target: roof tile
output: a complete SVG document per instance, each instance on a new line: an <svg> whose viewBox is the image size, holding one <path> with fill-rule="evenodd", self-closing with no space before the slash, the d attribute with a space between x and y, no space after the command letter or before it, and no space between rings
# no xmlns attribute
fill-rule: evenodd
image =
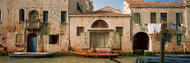
<svg viewBox="0 0 190 63"><path fill-rule="evenodd" d="M159 2L155 1L157 2L147 1L127 1L127 3L131 4L129 5L133 7L138 6L183 6L184 4L184 2Z"/></svg>

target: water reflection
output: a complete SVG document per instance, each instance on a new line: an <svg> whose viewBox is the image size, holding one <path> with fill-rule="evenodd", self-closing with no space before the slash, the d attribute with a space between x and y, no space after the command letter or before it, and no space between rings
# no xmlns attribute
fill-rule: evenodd
<svg viewBox="0 0 190 63"><path fill-rule="evenodd" d="M105 58L89 58L79 57L65 56L61 57L47 58L10 58L7 56L0 56L0 63L105 63L105 61L109 59ZM114 58L117 60L123 63L135 63L136 62L136 58L138 57L117 57L119 58Z"/></svg>

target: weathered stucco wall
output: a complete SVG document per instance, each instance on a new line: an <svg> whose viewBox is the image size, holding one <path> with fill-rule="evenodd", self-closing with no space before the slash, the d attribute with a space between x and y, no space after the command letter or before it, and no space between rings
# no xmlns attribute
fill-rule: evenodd
<svg viewBox="0 0 190 63"><path fill-rule="evenodd" d="M148 34L149 34L151 41L150 39L149 46L149 51L155 52L159 52L160 50L160 46L156 46L159 45L160 45L160 40L157 39L160 39L160 33L150 34L148 32L148 24L160 24L162 23L160 19L161 19L161 13L167 13L167 22L176 23L176 13L180 13L178 12L182 13L182 24L183 24L185 28L189 28L185 25L187 25L186 22L186 18L183 16L187 15L183 12L185 12L184 7L176 8L171 7L170 9L170 7L164 8L150 8L145 7L141 8L133 8L132 10L133 12L131 13L140 13L141 18L140 19L140 23L134 23L134 15L133 18L132 23L133 21L132 27L133 27L131 31L132 31L132 33L133 37L136 33L140 32L144 32ZM167 45L165 45L165 51L168 52L180 52L184 51L182 49L182 45L178 46L177 47L176 36L177 35L173 34L171 40L171 42L167 42ZM156 19L157 23L151 23L150 20L150 13L152 12L156 12ZM188 37L189 36L187 35L188 34L182 33L185 34L186 37L183 39L187 39ZM173 30L171 33L175 33ZM170 26L169 24L168 26Z"/></svg>
<svg viewBox="0 0 190 63"><path fill-rule="evenodd" d="M70 32L71 46L74 50L79 51L81 50L80 43L80 36L77 36L77 27L84 27L84 32L86 32L90 29L92 29L91 27L94 21L95 22L97 20L103 20L107 22L109 26L109 29L114 29L112 30L116 31L116 27L123 27L123 35L121 39L122 40L121 43L121 49L122 47L121 51L128 52L132 51L131 50L130 34L130 17L126 16L95 16L97 15L93 16L87 16L74 15L70 16Z"/></svg>
<svg viewBox="0 0 190 63"><path fill-rule="evenodd" d="M68 14L71 13L79 13L77 10L77 5L76 1L79 1L77 0L0 0L0 9L2 12L2 20L0 24L1 41L2 45L1 43L2 46L0 50L3 51L7 51L11 52L16 51L27 51L27 38L29 34L34 33L37 35L37 51L39 52L43 51L58 52L63 52L67 51L68 44L69 40L68 25ZM29 30L24 27L28 26L24 24L27 22L19 22L19 11L20 9L24 9L25 13L25 19L23 20L29 20L29 13L34 10L36 10L39 14L40 23L41 22L43 22L43 11L48 11L48 23L44 23L41 25L43 25L41 29L37 30ZM49 35L59 35L59 39L57 44L49 44ZM61 11L63 11L67 12L66 23L61 23ZM22 37L21 41L18 43L22 43L18 45L16 43L16 38L19 33ZM86 5L84 1L90 1L88 0L81 0L82 3L81 3L84 7L84 11L86 8L85 4ZM74 6L70 6L70 8L69 7L69 4ZM71 11L69 12L69 8L70 9L73 11ZM7 50L3 50L6 48L7 48ZM73 12L76 11L78 12Z"/></svg>

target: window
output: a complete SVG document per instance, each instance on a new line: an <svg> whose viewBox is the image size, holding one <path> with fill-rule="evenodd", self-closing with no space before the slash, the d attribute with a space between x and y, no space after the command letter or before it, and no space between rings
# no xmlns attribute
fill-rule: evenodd
<svg viewBox="0 0 190 63"><path fill-rule="evenodd" d="M82 14L82 7L78 1L77 3L77 10L81 12Z"/></svg>
<svg viewBox="0 0 190 63"><path fill-rule="evenodd" d="M164 29L168 28L167 27L167 13L161 13L161 21L165 23L162 23L162 24L161 28Z"/></svg>
<svg viewBox="0 0 190 63"><path fill-rule="evenodd" d="M62 23L66 23L66 16L67 18L66 13L65 11L61 11L61 21Z"/></svg>
<svg viewBox="0 0 190 63"><path fill-rule="evenodd" d="M134 13L134 16L135 20L134 18L135 21L134 22L136 23L140 23L140 13Z"/></svg>
<svg viewBox="0 0 190 63"><path fill-rule="evenodd" d="M59 35L50 35L49 38L49 44L57 44L59 41Z"/></svg>
<svg viewBox="0 0 190 63"><path fill-rule="evenodd" d="M30 12L29 16L30 20L35 21L39 20L39 13L36 11L34 10Z"/></svg>
<svg viewBox="0 0 190 63"><path fill-rule="evenodd" d="M167 22L167 13L161 13L161 21L163 21Z"/></svg>
<svg viewBox="0 0 190 63"><path fill-rule="evenodd" d="M182 40L182 34L177 34L176 38L177 40L177 46L179 46Z"/></svg>
<svg viewBox="0 0 190 63"><path fill-rule="evenodd" d="M43 22L47 23L48 21L48 11L43 11Z"/></svg>
<svg viewBox="0 0 190 63"><path fill-rule="evenodd" d="M117 32L121 35L119 36L123 36L123 27L116 27L116 32Z"/></svg>
<svg viewBox="0 0 190 63"><path fill-rule="evenodd" d="M178 26L182 26L180 25L182 22L182 13L176 13L176 23Z"/></svg>
<svg viewBox="0 0 190 63"><path fill-rule="evenodd" d="M1 11L0 9L0 22L2 17Z"/></svg>
<svg viewBox="0 0 190 63"><path fill-rule="evenodd" d="M98 20L93 23L91 28L109 28L108 24L104 21L102 20Z"/></svg>
<svg viewBox="0 0 190 63"><path fill-rule="evenodd" d="M84 27L77 27L77 36L80 36L80 33L84 32Z"/></svg>
<svg viewBox="0 0 190 63"><path fill-rule="evenodd" d="M1 32L0 34L0 45L1 43Z"/></svg>
<svg viewBox="0 0 190 63"><path fill-rule="evenodd" d="M156 23L156 13L154 12L152 12L150 17L151 23Z"/></svg>
<svg viewBox="0 0 190 63"><path fill-rule="evenodd" d="M24 9L20 9L19 12L19 21L22 22L24 21L25 17L25 13Z"/></svg>

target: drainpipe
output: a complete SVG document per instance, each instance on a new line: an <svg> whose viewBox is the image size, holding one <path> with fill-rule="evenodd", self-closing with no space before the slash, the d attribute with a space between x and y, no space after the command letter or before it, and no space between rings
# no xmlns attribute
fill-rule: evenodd
<svg viewBox="0 0 190 63"><path fill-rule="evenodd" d="M71 43L70 43L70 17L69 17L69 14L70 14L70 0L68 0L68 21L69 21L69 23L68 23L68 29L67 30L68 30L68 32L69 32L68 35L69 35L69 43L68 43L68 47L70 47L71 46ZM70 51L68 50L68 51ZM68 49L68 48L67 48Z"/></svg>
<svg viewBox="0 0 190 63"><path fill-rule="evenodd" d="M27 38L26 34L26 30L27 20L25 20L24 25L24 50L26 48L25 52L27 52L27 41L26 38L27 40L26 36Z"/></svg>

